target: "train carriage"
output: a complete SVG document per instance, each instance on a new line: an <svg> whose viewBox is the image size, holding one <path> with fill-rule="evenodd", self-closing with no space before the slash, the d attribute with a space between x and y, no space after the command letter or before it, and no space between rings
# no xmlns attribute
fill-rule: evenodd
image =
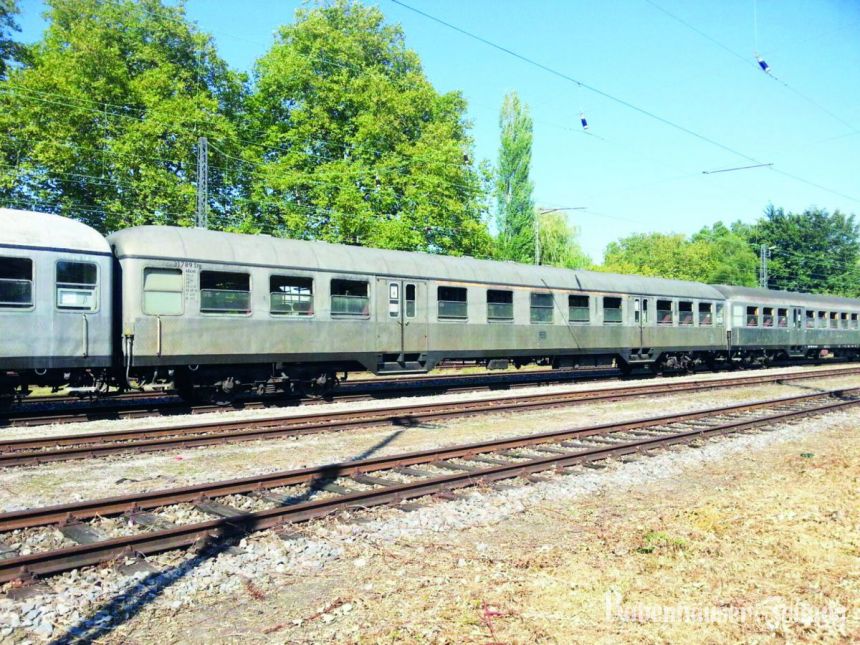
<svg viewBox="0 0 860 645"><path fill-rule="evenodd" d="M105 384L106 374L112 363L112 253L107 241L95 230L75 220L54 215L0 208L0 397L8 398L13 392L34 385L70 384L89 388Z"/></svg>
<svg viewBox="0 0 860 645"><path fill-rule="evenodd" d="M337 371L366 370L379 374L425 372L444 359L475 359L489 361L492 366L538 360L559 367L618 363L624 366L656 364L686 369L702 357L725 353L723 296L711 287L697 283L579 271L415 253L382 250L172 227L140 227L118 232L108 237L121 268L123 345L133 370L174 369L178 384L232 390L238 383L259 385L270 380L328 382Z"/></svg>

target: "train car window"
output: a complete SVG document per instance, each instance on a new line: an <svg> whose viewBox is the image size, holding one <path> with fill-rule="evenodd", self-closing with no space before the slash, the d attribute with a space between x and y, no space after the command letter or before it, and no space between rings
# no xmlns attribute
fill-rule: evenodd
<svg viewBox="0 0 860 645"><path fill-rule="evenodd" d="M817 328L827 328L827 312L823 311L819 311L817 317Z"/></svg>
<svg viewBox="0 0 860 645"><path fill-rule="evenodd" d="M815 328L815 311L806 310L806 328Z"/></svg>
<svg viewBox="0 0 860 645"><path fill-rule="evenodd" d="M532 324L551 324L553 321L553 311L554 307L553 300L553 295L550 293L538 293L532 292L530 295L530 320Z"/></svg>
<svg viewBox="0 0 860 645"><path fill-rule="evenodd" d="M58 309L82 311L94 311L97 307L97 292L98 272L95 264L69 261L58 261L56 265L56 304Z"/></svg>
<svg viewBox="0 0 860 645"><path fill-rule="evenodd" d="M250 301L250 276L246 273L209 271L200 271L200 285L201 299L200 309L201 313L231 314L247 314L251 312Z"/></svg>
<svg viewBox="0 0 860 645"><path fill-rule="evenodd" d="M622 311L622 299L617 297L603 297L603 320L604 324L619 324L623 322Z"/></svg>
<svg viewBox="0 0 860 645"><path fill-rule="evenodd" d="M713 324L712 311L712 304L701 302L698 305L698 320L700 326L710 326Z"/></svg>
<svg viewBox="0 0 860 645"><path fill-rule="evenodd" d="M831 328L837 328L838 324L838 313L836 312L830 312L829 317L830 321L829 326Z"/></svg>
<svg viewBox="0 0 860 645"><path fill-rule="evenodd" d="M787 308L777 308L777 323L778 327L784 328L788 327L788 312Z"/></svg>
<svg viewBox="0 0 860 645"><path fill-rule="evenodd" d="M716 306L716 317L715 315L717 325L723 325L724 323L723 305L718 303Z"/></svg>
<svg viewBox="0 0 860 645"><path fill-rule="evenodd" d="M841 313L840 316L840 328L844 329L848 327L848 324L847 313Z"/></svg>
<svg viewBox="0 0 860 645"><path fill-rule="evenodd" d="M568 295L569 319L571 323L590 323L590 296L584 295Z"/></svg>
<svg viewBox="0 0 860 645"><path fill-rule="evenodd" d="M0 257L0 308L30 308L33 304L33 269L32 260L27 258L20 258Z"/></svg>
<svg viewBox="0 0 860 645"><path fill-rule="evenodd" d="M858 329L858 314L853 312L850 316L851 324L851 328L856 329Z"/></svg>
<svg viewBox="0 0 860 645"><path fill-rule="evenodd" d="M183 277L181 269L163 268L144 268L143 307L143 313L147 315L181 315L183 311Z"/></svg>
<svg viewBox="0 0 860 645"><path fill-rule="evenodd" d="M437 310L439 319L456 320L466 320L468 311L467 294L467 288L444 286L437 287Z"/></svg>
<svg viewBox="0 0 860 645"><path fill-rule="evenodd" d="M336 279L331 279L331 315L336 316L349 316L364 317L369 316L369 310L368 281L363 281Z"/></svg>
<svg viewBox="0 0 860 645"><path fill-rule="evenodd" d="M310 278L280 275L270 275L270 312L275 315L290 316L314 316L313 297L313 280Z"/></svg>
<svg viewBox="0 0 860 645"><path fill-rule="evenodd" d="M693 325L694 321L693 310L693 303L690 301L679 301L678 305L679 313L679 325L684 325L686 326Z"/></svg>
<svg viewBox="0 0 860 645"><path fill-rule="evenodd" d="M414 318L416 314L416 284L405 284L405 299L406 309L405 313L407 318Z"/></svg>
<svg viewBox="0 0 860 645"><path fill-rule="evenodd" d="M656 306L657 312L657 321L659 325L673 325L674 321L673 319L672 300L657 300Z"/></svg>
<svg viewBox="0 0 860 645"><path fill-rule="evenodd" d="M765 307L763 310L763 327L774 327L774 321L773 308Z"/></svg>
<svg viewBox="0 0 860 645"><path fill-rule="evenodd" d="M513 321L513 292L506 290L487 290L487 317L489 322L509 322Z"/></svg>
<svg viewBox="0 0 860 645"><path fill-rule="evenodd" d="M759 308L754 306L746 306L746 327L755 327L759 325Z"/></svg>

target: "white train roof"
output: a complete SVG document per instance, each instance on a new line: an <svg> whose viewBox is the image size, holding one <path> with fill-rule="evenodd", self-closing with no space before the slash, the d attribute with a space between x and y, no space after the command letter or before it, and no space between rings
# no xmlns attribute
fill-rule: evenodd
<svg viewBox="0 0 860 645"><path fill-rule="evenodd" d="M61 250L89 253L110 254L111 250L107 240L96 230L76 220L62 216L30 211L0 208L0 246L22 247Z"/></svg>
<svg viewBox="0 0 860 645"><path fill-rule="evenodd" d="M163 260L183 260L231 265L259 266L373 275L386 275L457 282L497 284L631 294L673 296L723 301L723 295L712 287L701 283L519 264L422 253L386 250L261 236L226 233L199 229L159 226L142 226L113 233L107 237L118 258L147 258Z"/></svg>

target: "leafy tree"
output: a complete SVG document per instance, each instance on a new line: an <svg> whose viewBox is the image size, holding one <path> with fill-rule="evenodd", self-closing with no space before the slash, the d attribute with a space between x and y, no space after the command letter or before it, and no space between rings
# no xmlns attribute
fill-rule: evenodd
<svg viewBox="0 0 860 645"><path fill-rule="evenodd" d="M756 256L746 241L720 222L710 228L706 227L689 239L680 234L636 234L611 243L607 247L601 270L675 279L697 281L712 284L729 284L752 286L756 285Z"/></svg>
<svg viewBox="0 0 860 645"><path fill-rule="evenodd" d="M584 268L590 266L591 260L582 250L578 242L579 232L577 228L570 226L563 212L540 212L536 211L535 216L538 220L539 242L539 264L575 269Z"/></svg>
<svg viewBox="0 0 860 645"><path fill-rule="evenodd" d="M860 228L852 215L841 214L838 210L833 213L817 208L808 209L800 213L787 212L770 204L765 210L764 215L751 230L750 242L756 246L764 244L770 248L769 277L769 287L797 291L827 293L852 296L860 294L860 285L857 280L860 255Z"/></svg>
<svg viewBox="0 0 860 645"><path fill-rule="evenodd" d="M490 254L491 242L484 220L485 209L482 174L471 162L472 142L465 117L466 102L458 92L439 94L425 77L416 53L406 48L401 27L385 24L381 10L347 0L337 0L316 8L298 10L295 23L280 28L274 46L256 63L254 92L249 101L249 136L257 139L244 158L251 174L245 230L379 247L482 256Z"/></svg>
<svg viewBox="0 0 860 645"><path fill-rule="evenodd" d="M501 141L496 176L496 190L498 226L497 256L502 259L531 263L535 258L535 212L532 194L533 186L530 177L531 156L533 133L533 122L527 106L522 103L514 91L505 96L500 117Z"/></svg>
<svg viewBox="0 0 860 645"><path fill-rule="evenodd" d="M0 198L12 205L31 207L78 217L102 231L143 223L192 224L195 208L196 157L195 146L198 136L207 135L219 149L237 156L239 148L232 116L239 111L243 91L242 80L219 59L211 40L186 20L182 5L167 8L157 0L48 0L48 26L43 40L31 48L28 66L9 70L8 79L0 85L0 129L5 135L0 143ZM221 163L210 163L210 190L214 227L230 226L231 206L239 189L223 176Z"/></svg>
<svg viewBox="0 0 860 645"><path fill-rule="evenodd" d="M19 32L20 30L13 17L20 12L16 0L0 0L0 80L5 79L7 67L10 62L20 62L24 60L26 56L26 50L21 44L14 41L12 37L12 32Z"/></svg>

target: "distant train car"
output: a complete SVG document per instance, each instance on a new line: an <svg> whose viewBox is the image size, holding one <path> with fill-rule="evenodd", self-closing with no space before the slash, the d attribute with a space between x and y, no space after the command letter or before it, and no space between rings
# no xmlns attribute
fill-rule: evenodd
<svg viewBox="0 0 860 645"><path fill-rule="evenodd" d="M237 388L302 380L329 385L338 371L367 370L381 375L428 371L443 359L481 359L495 366L536 361L560 367L617 363L622 366L656 365L680 370L727 355L722 294L710 286L695 283L327 244L172 227L140 227L117 232L108 238L119 263L122 286L122 334L132 372L172 370L178 388L187 394L197 386L228 394Z"/></svg>
<svg viewBox="0 0 860 645"><path fill-rule="evenodd" d="M784 359L816 359L827 356L856 359L860 356L860 301L847 298L732 286L716 286L717 290L726 298L729 311L727 333L733 354L745 364L765 364Z"/></svg>
<svg viewBox="0 0 860 645"><path fill-rule="evenodd" d="M91 388L103 385L112 364L112 253L106 240L96 230L66 217L0 208L0 398L6 399L32 385L72 385Z"/></svg>

